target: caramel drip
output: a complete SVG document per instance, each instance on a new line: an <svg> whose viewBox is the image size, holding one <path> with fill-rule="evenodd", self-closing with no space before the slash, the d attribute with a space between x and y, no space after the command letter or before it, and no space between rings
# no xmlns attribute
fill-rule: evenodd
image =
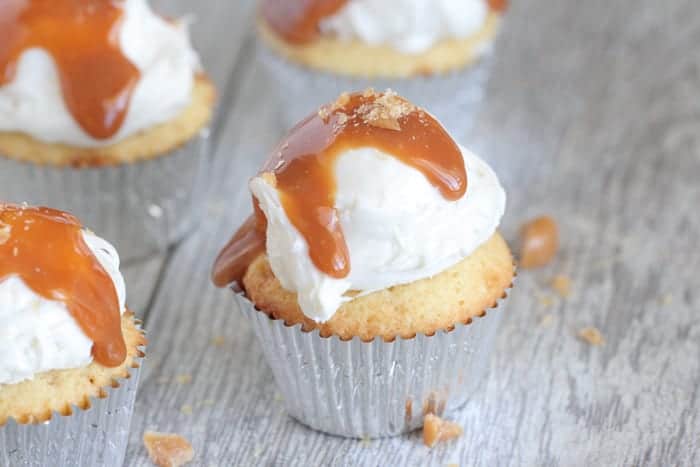
<svg viewBox="0 0 700 467"><path fill-rule="evenodd" d="M346 277L350 270L349 254L335 206L336 186L335 163L339 155L349 150L364 147L375 148L418 170L449 200L454 201L465 195L467 186L467 176L461 149L433 117L390 92L383 94L366 92L342 96L336 103L325 107L296 126L281 143L263 168L261 176L276 187L287 217L308 243L310 259L319 270L334 278ZM260 253L264 247L264 230L260 212L257 208L257 222L250 218L222 252L215 265L213 277L215 283L221 287L240 280L252 258L252 252Z"/></svg>
<svg viewBox="0 0 700 467"><path fill-rule="evenodd" d="M92 355L97 362L108 367L120 366L126 358L126 348L121 329L121 315L117 293L112 280L83 239L81 224L70 214L47 208L24 207L10 204L0 204L0 283L12 275L18 276L34 292L46 299L64 303L87 337L93 341Z"/></svg>
<svg viewBox="0 0 700 467"><path fill-rule="evenodd" d="M291 43L306 43L315 40L319 33L318 27L321 20L338 12L349 0L263 0L261 12L267 23L274 31L287 41Z"/></svg>
<svg viewBox="0 0 700 467"><path fill-rule="evenodd" d="M500 13L504 12L508 7L509 5L509 0L487 0L488 2L489 8L493 11Z"/></svg>
<svg viewBox="0 0 700 467"><path fill-rule="evenodd" d="M14 80L17 69L18 60L25 51L31 48L41 48L49 53L57 67L64 101L73 118L88 134L97 139L106 139L111 137L120 129L127 112L134 88L140 76L139 70L123 55L117 42L123 13L121 2L114 0L1 0L0 5L0 87Z"/></svg>
<svg viewBox="0 0 700 467"><path fill-rule="evenodd" d="M311 42L319 37L319 25L322 20L336 13L351 0L263 0L261 11L262 15L269 26L283 39L294 44L301 44ZM508 0L485 0L488 4L490 9L499 13L505 11L508 5Z"/></svg>

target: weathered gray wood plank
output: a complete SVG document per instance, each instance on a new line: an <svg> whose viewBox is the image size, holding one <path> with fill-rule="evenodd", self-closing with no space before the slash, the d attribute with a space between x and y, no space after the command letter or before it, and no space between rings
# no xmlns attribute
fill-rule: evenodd
<svg viewBox="0 0 700 467"><path fill-rule="evenodd" d="M511 240L522 220L543 212L557 217L562 230L562 251L555 263L541 271L522 271L507 307L504 323L482 392L453 417L465 427L465 435L458 441L429 450L421 445L419 435L369 442L340 439L313 432L289 420L249 325L238 315L227 292L210 287L207 274L215 254L250 208L245 184L280 133L267 83L248 52L242 54L229 95L234 105L222 127L213 195L199 233L182 244L171 259L147 324L150 334L149 360L137 404L127 465L149 465L139 438L145 429L179 432L191 439L197 452L196 465L442 465L453 462L468 465L693 465L700 463L700 330L696 243L700 235L700 99L700 14L693 0L675 0L661 5L653 0L606 2L523 0L515 3L497 50L497 63L483 113L468 142L495 166L509 191L509 207L502 229ZM566 299L556 297L546 284L558 272L573 279L573 293ZM606 338L604 347L591 347L574 337L583 326L598 326ZM210 2L197 5L203 16Z"/></svg>
<svg viewBox="0 0 700 467"><path fill-rule="evenodd" d="M228 112L231 107L229 89L235 90L237 86L228 84L236 78L233 68L246 41L246 36L252 35L248 25L253 12L252 1L248 0L231 3L209 3L197 13L197 6L186 0L155 0L149 3L155 11L171 17L184 18L188 21L193 43L200 56L201 61L208 75L216 85L219 91L217 111L217 117L212 124L212 148L217 148L220 134L219 128L227 119ZM126 280L129 306L140 316L146 316L154 294L157 290L162 276L162 270L174 250L170 250L143 261L134 262L124 265L122 269Z"/></svg>

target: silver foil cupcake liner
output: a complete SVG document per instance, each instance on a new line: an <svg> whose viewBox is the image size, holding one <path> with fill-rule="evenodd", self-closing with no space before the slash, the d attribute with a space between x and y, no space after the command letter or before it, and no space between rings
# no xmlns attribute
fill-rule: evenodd
<svg viewBox="0 0 700 467"><path fill-rule="evenodd" d="M89 228L115 245L125 261L142 258L165 249L185 236L195 225L202 210L209 167L208 130L203 130L200 134L184 146L163 156L154 159L119 165L94 168L54 167L16 161L0 155L0 200L17 203L25 202L34 205L43 205L67 211L75 215Z"/></svg>
<svg viewBox="0 0 700 467"><path fill-rule="evenodd" d="M139 380L140 368L143 359L136 359L139 368L132 368L128 378L118 380L119 387L105 388L106 398L90 398L90 408L84 409L72 406L72 415L64 416L54 412L49 421L37 424L20 424L13 420L0 427L0 467L82 467L86 466L119 467L123 465L130 433L130 424Z"/></svg>
<svg viewBox="0 0 700 467"><path fill-rule="evenodd" d="M290 326L256 309L252 303L241 294L236 294L236 300L242 313L251 321L291 416L311 428L331 434L355 438L376 438L398 435L422 427L425 413L441 414L463 406L480 387L502 312L495 310L472 320L470 324L458 324L452 331L441 331L429 336L420 334L410 339L397 338L392 343L377 339L367 343L356 337L345 342L336 336L321 337L318 331L303 332L300 325Z"/></svg>
<svg viewBox="0 0 700 467"><path fill-rule="evenodd" d="M474 63L461 70L439 75L391 79L350 77L316 70L293 63L278 55L264 44L259 42L257 47L259 57L268 73L270 81L279 94L280 110L284 126L290 128L322 105L333 101L343 92L360 91L369 88L380 90L391 89L427 110L436 117L452 135L463 136L470 129L479 110L482 102L491 67L492 58L491 45L486 46L480 58Z"/></svg>

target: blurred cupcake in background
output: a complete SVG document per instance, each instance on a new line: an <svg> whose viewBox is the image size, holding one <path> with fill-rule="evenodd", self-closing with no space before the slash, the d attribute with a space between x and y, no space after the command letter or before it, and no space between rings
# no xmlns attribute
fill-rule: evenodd
<svg viewBox="0 0 700 467"><path fill-rule="evenodd" d="M81 226L80 221L71 215L58 210L0 203L0 371L0 466L122 466L129 436L129 428L146 340L133 313L126 308L124 280L119 270L120 258L111 244Z"/></svg>
<svg viewBox="0 0 700 467"><path fill-rule="evenodd" d="M303 117L311 105L319 105L332 99L346 89L392 88L416 103L430 109L450 131L459 136L468 129L480 103L488 73L491 46L497 34L507 0L349 0L261 0L257 29L266 46L261 49L264 61L279 87L280 94L286 105L283 109L288 126Z"/></svg>
<svg viewBox="0 0 700 467"><path fill-rule="evenodd" d="M10 0L0 5L0 200L46 204L71 211L117 244L132 259L168 246L192 228L201 203L208 162L206 129L214 109L215 89L201 69L198 58L190 43L185 23L168 21L151 10L145 0L89 1L59 0Z"/></svg>
<svg viewBox="0 0 700 467"><path fill-rule="evenodd" d="M425 413L439 414L460 407L479 389L502 313L490 311L510 288L514 275L512 254L498 230L507 197L494 172L481 159L457 143L430 114L392 92L367 92L344 94L297 124L272 152L259 174L250 181L254 212L225 247L214 265L213 278L217 285L244 291L235 295L241 312L251 321L292 417L316 429L350 438L393 436L422 426Z"/></svg>

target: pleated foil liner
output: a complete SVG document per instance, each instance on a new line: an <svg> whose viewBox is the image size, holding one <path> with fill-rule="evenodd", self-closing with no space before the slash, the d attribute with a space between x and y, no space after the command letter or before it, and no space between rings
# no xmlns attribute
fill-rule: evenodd
<svg viewBox="0 0 700 467"><path fill-rule="evenodd" d="M280 104L279 109L285 127L291 128L324 104L334 101L343 92L361 91L370 88L380 91L391 89L434 115L452 135L461 137L471 128L482 102L492 63L492 49L490 45L485 46L481 57L474 63L464 69L440 75L390 79L349 77L311 69L291 62L280 56L263 44L258 42L258 56L268 74L268 78L279 95Z"/></svg>
<svg viewBox="0 0 700 467"><path fill-rule="evenodd" d="M138 259L165 249L182 238L194 228L202 210L209 167L208 130L204 130L186 145L166 155L154 159L110 167L90 168L54 167L16 161L0 155L0 201L48 206L70 212L78 217L84 225L115 245L125 261Z"/></svg>
<svg viewBox="0 0 700 467"><path fill-rule="evenodd" d="M13 420L0 427L0 467L123 467L130 431L130 425L139 379L142 359L137 359L139 368L130 369L130 377L118 380L119 388L106 388L107 397L103 399L97 398L90 398L91 407L85 410L72 406L72 415L64 416L54 412L50 420L40 424L19 424Z"/></svg>
<svg viewBox="0 0 700 467"><path fill-rule="evenodd" d="M465 325L459 324L451 331L438 332L431 336L419 335L410 339L397 338L392 343L377 339L366 343L357 338L345 342L336 336L322 338L318 331L303 332L300 325L288 326L258 310L242 294L236 294L236 300L241 311L252 323L290 415L300 422L314 429L331 434L353 438L378 438L398 435L422 427L425 413L443 414L463 406L480 387L502 313L495 309Z"/></svg>

